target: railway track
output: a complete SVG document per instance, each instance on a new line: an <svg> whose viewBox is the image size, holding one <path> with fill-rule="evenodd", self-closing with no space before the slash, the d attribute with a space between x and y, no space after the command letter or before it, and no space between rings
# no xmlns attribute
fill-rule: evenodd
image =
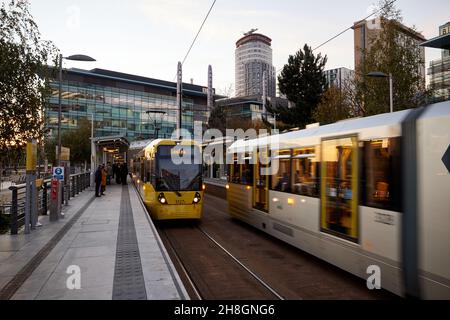
<svg viewBox="0 0 450 320"><path fill-rule="evenodd" d="M346 300L359 299L376 299L389 300L399 298L383 290L376 292L367 291L364 281L344 271L258 231L247 225L231 219L221 208L226 208L226 202L222 199L207 195L204 207L204 215L201 222L193 223L183 220L154 222L157 230L191 299L196 300L262 300L342 299Z"/></svg>
<svg viewBox="0 0 450 320"><path fill-rule="evenodd" d="M240 260L230 252L204 229L197 225L186 225L186 221L182 222L175 221L158 223L157 228L164 243L192 299L198 300L207 299L234 300L232 299L247 300L285 300L280 294Z"/></svg>

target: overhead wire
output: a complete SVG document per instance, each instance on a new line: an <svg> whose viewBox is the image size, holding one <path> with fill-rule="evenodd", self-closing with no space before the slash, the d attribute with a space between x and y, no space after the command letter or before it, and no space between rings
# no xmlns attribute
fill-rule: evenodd
<svg viewBox="0 0 450 320"><path fill-rule="evenodd" d="M314 51L325 45L333 40L337 38L349 30L352 29L353 25L349 27L330 38L324 42L313 49L311 50ZM359 21L361 21L366 20L382 11L382 10L396 2L398 0L393 0L388 3L376 11L375 11L369 15ZM284 67L282 67L275 72L275 76L280 72L282 71ZM254 84L249 90L251 90L250 91L256 87Z"/></svg>
<svg viewBox="0 0 450 320"><path fill-rule="evenodd" d="M183 59L181 64L184 65L184 64L188 57L199 35L203 28L203 27L207 20L217 0L214 0L209 9L195 36L188 50ZM174 80L176 79L177 75L175 75Z"/></svg>

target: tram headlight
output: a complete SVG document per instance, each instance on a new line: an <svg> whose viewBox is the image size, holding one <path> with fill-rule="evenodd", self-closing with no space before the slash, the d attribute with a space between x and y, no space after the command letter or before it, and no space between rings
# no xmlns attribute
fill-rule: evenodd
<svg viewBox="0 0 450 320"><path fill-rule="evenodd" d="M162 204L167 204L167 201L163 193L160 193L158 197L158 201Z"/></svg>
<svg viewBox="0 0 450 320"><path fill-rule="evenodd" d="M195 195L194 200L193 198L193 203L196 204L200 202L201 198L200 194L197 192Z"/></svg>

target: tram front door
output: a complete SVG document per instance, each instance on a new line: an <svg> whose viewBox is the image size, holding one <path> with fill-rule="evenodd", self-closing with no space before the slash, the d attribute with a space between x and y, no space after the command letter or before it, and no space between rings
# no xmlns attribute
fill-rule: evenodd
<svg viewBox="0 0 450 320"><path fill-rule="evenodd" d="M357 241L358 235L357 215L358 203L358 141L356 136L327 139L322 140L322 147L321 190L321 230L351 241Z"/></svg>
<svg viewBox="0 0 450 320"><path fill-rule="evenodd" d="M268 201L269 179L269 175L264 174L267 170L269 166L267 162L267 158L268 156L267 151L260 151L256 159L254 167L254 177L253 199L253 207L258 210L268 212L268 208L269 204Z"/></svg>

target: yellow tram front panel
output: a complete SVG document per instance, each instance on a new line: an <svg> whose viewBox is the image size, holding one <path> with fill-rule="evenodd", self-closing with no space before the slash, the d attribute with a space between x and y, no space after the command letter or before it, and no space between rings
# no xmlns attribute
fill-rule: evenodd
<svg viewBox="0 0 450 320"><path fill-rule="evenodd" d="M200 219L202 215L202 211L204 192L202 191L182 191L177 193L172 191L155 191L152 185L148 183L139 187L141 194L143 194L143 200L151 215L152 219L157 220L184 219ZM164 204L159 201L160 194L164 196L165 200ZM194 198L200 194L200 200L196 203L194 203Z"/></svg>

